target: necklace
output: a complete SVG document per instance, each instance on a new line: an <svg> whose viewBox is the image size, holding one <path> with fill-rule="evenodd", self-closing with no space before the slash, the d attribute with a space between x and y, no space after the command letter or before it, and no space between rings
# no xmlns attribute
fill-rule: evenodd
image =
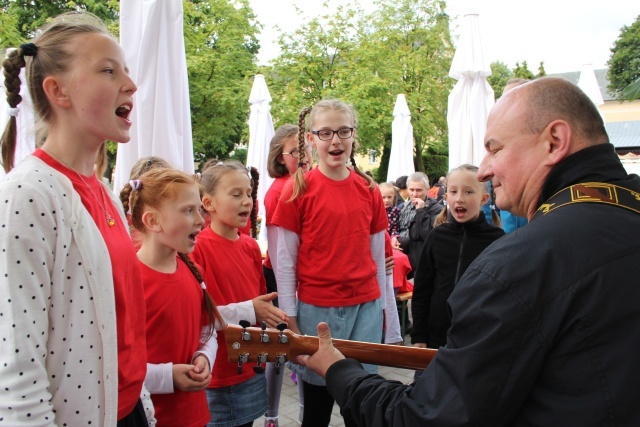
<svg viewBox="0 0 640 427"><path fill-rule="evenodd" d="M100 191L102 198L102 203L95 193L91 187L85 180L80 173L76 170L70 165L63 160L49 148L45 149L43 146L41 149L51 155L55 159L61 163L74 172L82 182L89 190L92 195L105 215L109 227L113 227L115 225L115 221L108 212L106 208L107 203L105 198L103 186L100 186Z"/></svg>

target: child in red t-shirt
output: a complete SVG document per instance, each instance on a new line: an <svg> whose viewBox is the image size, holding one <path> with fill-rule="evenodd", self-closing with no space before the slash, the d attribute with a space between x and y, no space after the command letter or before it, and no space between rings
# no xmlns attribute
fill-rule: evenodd
<svg viewBox="0 0 640 427"><path fill-rule="evenodd" d="M276 227L271 223L283 189L290 176L296 172L300 156L298 149L298 126L291 124L285 124L277 129L270 143L270 148L267 161L267 169L270 177L275 179L266 193L264 201L266 214L267 237L269 241L274 242ZM272 364L268 364L266 372L268 401L268 408L265 417L265 427L270 427L278 424L278 409L283 378L283 370L276 370ZM263 272L266 280L267 290L272 293L278 290L274 272L275 258L275 250L273 256L268 252L263 264ZM302 168L305 173L309 170L311 159L311 146L306 144L305 148L309 156L302 161ZM298 383L298 388L300 403L299 421L301 422L304 404L302 381ZM273 302L277 307L277 299Z"/></svg>
<svg viewBox="0 0 640 427"><path fill-rule="evenodd" d="M289 326L294 332L317 336L317 323L327 321L335 338L381 343L382 336L384 299L386 291L384 236L388 223L381 195L372 179L358 169L354 160L356 129L356 116L353 108L338 100L324 100L301 112L299 122L303 123L309 113L308 132L301 128L298 143L300 157L294 178L285 185L272 222L278 229L276 248L277 252L276 274L280 306L290 318ZM299 379L304 381L305 402L314 402L305 406L303 424L329 425L334 400L326 389L324 379L303 367L295 366ZM315 148L319 159L318 167L304 174L303 166L309 155L304 148L308 141ZM378 367L368 366L370 372L375 372Z"/></svg>
<svg viewBox="0 0 640 427"><path fill-rule="evenodd" d="M171 426L200 427L208 423L210 417L205 391L211 379L211 369L215 361L217 346L215 322L223 323L210 295L204 290L206 286L200 272L187 256L195 247L196 237L204 222L200 212L201 203L198 185L191 176L173 169L155 169L144 173L139 180L132 180L123 190L125 205L130 211L132 224L138 232L141 244L137 254L141 266L146 307L147 369L145 384L150 393L155 408L158 425Z"/></svg>
<svg viewBox="0 0 640 427"><path fill-rule="evenodd" d="M245 226L250 218L254 199L258 184L255 171L252 180L248 170L240 162L227 160L203 170L201 181L204 195L202 202L211 219L210 226L201 232L192 258L203 267L206 281L211 277L218 285L207 289L218 304L227 304L254 299L266 292L266 285L262 270L262 258L259 245L250 237L238 231ZM265 414L267 403L265 380L264 376L255 374L252 369L256 364L248 363L243 366L242 373L238 375L238 364L228 362L224 334L222 330L218 335L217 363L214 367L212 380L207 391L211 419L208 426L251 425L254 420ZM277 323L289 320L281 310L271 304L256 308L257 321L265 320L269 326L275 327Z"/></svg>

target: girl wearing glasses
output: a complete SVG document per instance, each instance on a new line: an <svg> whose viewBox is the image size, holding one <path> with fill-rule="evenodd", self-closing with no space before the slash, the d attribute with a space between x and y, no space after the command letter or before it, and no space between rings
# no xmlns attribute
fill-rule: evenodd
<svg viewBox="0 0 640 427"><path fill-rule="evenodd" d="M317 336L317 325L321 320L328 323L335 338L381 343L385 286L384 234L387 227L387 219L381 195L372 179L358 169L354 160L356 114L352 107L339 100L324 100L301 112L299 120L298 153L306 153L298 159L298 167L293 179L285 185L272 222L277 228L275 247L277 252L275 273L277 279L280 307L289 317L289 326L294 332ZM328 426L334 402L321 377L301 366L295 365L294 369L303 382L305 401L315 403L305 407L302 426ZM309 154L304 149L308 140L316 150L320 161L318 167L305 174L304 166ZM367 366L369 372L376 373L377 367ZM308 117L307 129L304 121Z"/></svg>
<svg viewBox="0 0 640 427"><path fill-rule="evenodd" d="M291 124L286 124L277 129L270 143L267 168L269 176L275 179L267 191L264 201L265 205L267 234L268 240L275 248L276 228L271 222L283 189L290 176L296 172L300 159L303 164L302 168L305 173L309 170L311 159L311 146L306 144L304 149L306 156L301 156L298 147L298 126ZM278 425L278 410L283 380L283 369L278 374L272 363L268 363L266 371L268 407L265 417L265 427L274 427ZM268 250L263 265L263 272L265 277L268 293L277 292L277 287L272 260L276 254L270 254ZM300 402L299 422L302 418L304 401L303 395L302 382L298 382L298 387ZM278 305L277 298L273 304Z"/></svg>

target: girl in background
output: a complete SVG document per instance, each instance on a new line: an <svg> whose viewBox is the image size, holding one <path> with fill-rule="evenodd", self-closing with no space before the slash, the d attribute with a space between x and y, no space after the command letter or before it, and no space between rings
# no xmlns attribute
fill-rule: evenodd
<svg viewBox="0 0 640 427"><path fill-rule="evenodd" d="M298 126L291 124L285 124L277 129L270 143L267 168L269 176L275 179L266 194L264 199L266 215L267 238L272 247L276 248L277 228L271 223L283 189L290 176L294 174L298 167L298 162L302 161L302 168L305 173L309 170L311 158L311 145L305 145L306 156L301 156L298 150ZM266 372L268 403L268 408L265 417L265 427L278 427L278 410L283 380L284 369L280 369L278 374L272 363L268 364ZM275 260L268 251L263 264L263 272L265 277L268 292L277 292L277 286L274 271ZM300 406L299 420L301 423L304 407L304 398L302 382L298 382L298 387ZM273 304L278 305L277 298ZM292 380L296 374L292 373Z"/></svg>
<svg viewBox="0 0 640 427"><path fill-rule="evenodd" d="M0 299L0 336L10 338L0 346L0 383L3 389L0 407L0 419L7 425L48 425L147 426L147 419L140 398L146 371L145 315L140 270L120 203L95 175L94 170L101 148L106 140L129 142L131 123L128 119L137 87L128 75L123 51L101 20L87 13L69 13L54 18L33 41L9 52L3 65L12 117L2 138L3 162L6 170L11 169L16 141L15 116L19 113L20 69L26 65L28 85L37 117L46 128L46 137L42 146L17 166L0 184L0 194L5 203L0 215L3 226L0 230L1 257Z"/></svg>
<svg viewBox="0 0 640 427"><path fill-rule="evenodd" d="M200 233L192 258L203 267L206 282L215 281L217 286L207 288L214 300L221 305L254 299L266 293L266 285L262 270L262 257L257 242L250 237L239 232L239 228L245 227L251 215L253 202L258 183L255 175L253 184L246 167L236 161L226 160L204 170L202 174L203 204L211 219L211 224ZM254 362L243 365L242 373L238 375L238 364L227 362L227 353L223 330L218 335L218 349L211 383L206 391L211 415L209 426L249 426L267 410L265 377L253 373ZM256 307L257 321L265 320L270 327L287 320L283 312L271 304ZM270 295L271 300L276 297L275 293Z"/></svg>
<svg viewBox="0 0 640 427"><path fill-rule="evenodd" d="M399 220L401 208L396 205L397 194L393 185L388 183L381 183L379 186L387 216L389 225L387 230L391 238L399 236Z"/></svg>
<svg viewBox="0 0 640 427"><path fill-rule="evenodd" d="M441 223L428 234L415 275L412 302L413 325L412 342L414 346L419 347L436 349L446 344L446 334L451 322L447 301L456 284L471 263L492 243L505 234L502 229L488 224L480 208L490 198L485 184L478 181L477 176L478 167L465 164L452 170L447 177L446 205L435 223ZM499 216L494 212L494 222L499 225Z"/></svg>
<svg viewBox="0 0 640 427"><path fill-rule="evenodd" d="M182 172L167 168L156 168L145 173L137 180L132 180L123 190L125 208L131 211L131 221L140 236L141 246L137 253L141 266L146 306L147 370L145 385L151 394L157 421L160 426L202 427L208 423L210 417L205 390L209 383L218 345L214 325L223 323L213 301L207 292L201 273L187 255L194 250L197 235L205 222L200 214L200 188L192 177Z"/></svg>
<svg viewBox="0 0 640 427"><path fill-rule="evenodd" d="M338 100L322 100L312 108L305 109L300 113L298 143L298 168L293 178L285 185L272 222L278 229L276 246L276 273L280 306L290 318L289 326L294 332L317 336L317 325L321 320L328 323L335 338L380 343L382 336L384 297L386 290L384 235L388 224L381 196L372 179L358 169L354 160L356 117L353 108ZM305 402L314 402L305 406L302 426L328 426L334 402L321 377L301 366L295 366L299 381L303 379ZM305 148L308 141L315 148L319 159L318 167L305 174L303 167L309 155ZM370 372L375 372L378 367L368 366ZM308 131L304 124L309 113ZM350 160L353 168L346 166Z"/></svg>

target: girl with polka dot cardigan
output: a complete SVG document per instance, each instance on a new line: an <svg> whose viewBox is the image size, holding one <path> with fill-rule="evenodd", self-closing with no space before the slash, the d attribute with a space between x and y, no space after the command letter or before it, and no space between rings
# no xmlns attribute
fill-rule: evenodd
<svg viewBox="0 0 640 427"><path fill-rule="evenodd" d="M1 141L4 167L9 174L0 184L0 301L0 426L116 426L120 420L134 426L147 426L147 418L141 396L146 369L146 352L144 322L144 299L139 269L121 205L95 175L94 166L106 140L128 142L131 123L128 119L136 86L128 76L122 49L100 20L87 13L70 13L54 18L33 41L9 52L3 64L12 116ZM12 153L16 140L15 116L19 113L20 69L25 66L35 112L47 132L43 146L13 169Z"/></svg>

